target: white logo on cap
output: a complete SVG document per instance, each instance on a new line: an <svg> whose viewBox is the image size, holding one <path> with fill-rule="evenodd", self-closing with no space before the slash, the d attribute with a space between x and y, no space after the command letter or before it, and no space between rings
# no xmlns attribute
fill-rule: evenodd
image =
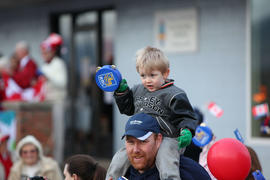
<svg viewBox="0 0 270 180"><path fill-rule="evenodd" d="M134 120L129 122L131 123L129 124L133 125L137 124L138 125L142 124L143 122L139 120Z"/></svg>

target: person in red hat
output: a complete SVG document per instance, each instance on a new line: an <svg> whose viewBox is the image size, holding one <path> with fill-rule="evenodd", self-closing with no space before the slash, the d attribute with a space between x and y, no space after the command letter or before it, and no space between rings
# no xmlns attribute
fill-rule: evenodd
<svg viewBox="0 0 270 180"><path fill-rule="evenodd" d="M66 95L67 77L67 69L64 61L57 56L57 52L58 52L61 46L63 41L61 36L55 33L52 33L46 40L41 43L41 54L43 58L44 62L40 69L41 73L47 80L46 96L46 100L50 100L54 101L60 99L64 99Z"/></svg>
<svg viewBox="0 0 270 180"><path fill-rule="evenodd" d="M45 77L46 81L45 92L45 100L53 102L53 120L55 129L54 136L54 141L55 146L54 157L58 162L62 162L63 158L63 153L64 131L63 127L64 127L64 107L65 102L64 101L66 97L67 91L67 70L66 65L63 59L62 59L57 55L60 49L63 42L62 37L56 33L52 33L50 36L41 43L41 52L44 62L40 69L41 74Z"/></svg>
<svg viewBox="0 0 270 180"><path fill-rule="evenodd" d="M46 100L52 100L52 101L64 99L66 95L67 77L67 69L65 64L63 60L57 56L57 52L58 52L61 46L63 41L61 36L53 32L50 36L41 43L41 52L44 62L40 69L41 73L47 80L46 96Z"/></svg>
<svg viewBox="0 0 270 180"><path fill-rule="evenodd" d="M8 143L9 135L6 135L0 134L0 170L0 179L4 179L7 180L10 172L10 170L13 164L11 156L11 154L8 149Z"/></svg>

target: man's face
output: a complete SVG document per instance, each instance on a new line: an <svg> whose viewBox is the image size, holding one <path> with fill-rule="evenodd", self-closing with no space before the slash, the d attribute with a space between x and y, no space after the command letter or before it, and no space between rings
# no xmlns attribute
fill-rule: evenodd
<svg viewBox="0 0 270 180"><path fill-rule="evenodd" d="M157 152L162 141L162 135L160 134L154 135L156 134L152 134L150 137L143 141L137 139L137 138L130 136L126 136L126 142L125 142L128 158L132 166L136 169L142 174L145 170L149 169L154 166Z"/></svg>
<svg viewBox="0 0 270 180"><path fill-rule="evenodd" d="M45 48L41 48L41 53L43 58L45 62L49 63L55 55L55 51L51 50L46 50Z"/></svg>
<svg viewBox="0 0 270 180"><path fill-rule="evenodd" d="M149 72L144 70L144 69L139 68L139 72L141 79L142 83L144 86L146 88L151 92L155 91L161 88L161 87L164 83L167 77L168 77L168 73L167 72L162 74L161 71L157 70L153 70Z"/></svg>

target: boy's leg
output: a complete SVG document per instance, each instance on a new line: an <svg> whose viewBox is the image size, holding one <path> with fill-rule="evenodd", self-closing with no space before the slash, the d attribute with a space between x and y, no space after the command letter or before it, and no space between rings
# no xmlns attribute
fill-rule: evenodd
<svg viewBox="0 0 270 180"><path fill-rule="evenodd" d="M161 180L180 180L180 172L179 168L180 160L180 152L178 149L178 143L176 139L172 138L164 137L157 154L156 160L156 164L157 168L159 171Z"/></svg>
<svg viewBox="0 0 270 180"><path fill-rule="evenodd" d="M107 171L106 178L106 180L109 180L111 177L113 180L117 180L120 176L126 175L125 174L130 165L130 163L127 157L126 150L126 148L124 147L114 154L113 158Z"/></svg>

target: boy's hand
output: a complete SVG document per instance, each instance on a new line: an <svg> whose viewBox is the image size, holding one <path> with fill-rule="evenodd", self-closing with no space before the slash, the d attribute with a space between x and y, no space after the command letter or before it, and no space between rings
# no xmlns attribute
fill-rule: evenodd
<svg viewBox="0 0 270 180"><path fill-rule="evenodd" d="M191 132L187 129L183 129L182 131L181 129L180 135L177 139L178 141L178 145L179 149L182 148L186 147L187 146L191 143L192 137L192 136Z"/></svg>
<svg viewBox="0 0 270 180"><path fill-rule="evenodd" d="M116 89L116 93L122 93L128 89L128 85L126 79L122 79L120 84L117 90Z"/></svg>

